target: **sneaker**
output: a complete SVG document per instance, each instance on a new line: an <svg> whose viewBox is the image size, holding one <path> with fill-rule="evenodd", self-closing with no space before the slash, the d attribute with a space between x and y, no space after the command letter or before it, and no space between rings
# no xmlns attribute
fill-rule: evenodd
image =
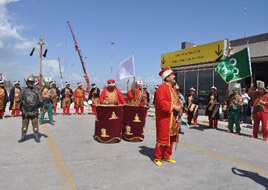
<svg viewBox="0 0 268 190"><path fill-rule="evenodd" d="M176 161L170 158L168 159L163 159L163 161L170 162L170 163L174 163L175 165Z"/></svg>
<svg viewBox="0 0 268 190"><path fill-rule="evenodd" d="M51 122L50 125L54 126L56 124L53 122Z"/></svg>
<svg viewBox="0 0 268 190"><path fill-rule="evenodd" d="M43 125L44 123L43 122L39 122L39 125Z"/></svg>
<svg viewBox="0 0 268 190"><path fill-rule="evenodd" d="M267 138L263 138L263 141L267 141Z"/></svg>
<svg viewBox="0 0 268 190"><path fill-rule="evenodd" d="M237 132L234 134L239 136L240 134L241 133Z"/></svg>
<svg viewBox="0 0 268 190"><path fill-rule="evenodd" d="M160 166L162 166L162 162L159 160L154 160L153 163L154 161L155 165Z"/></svg>

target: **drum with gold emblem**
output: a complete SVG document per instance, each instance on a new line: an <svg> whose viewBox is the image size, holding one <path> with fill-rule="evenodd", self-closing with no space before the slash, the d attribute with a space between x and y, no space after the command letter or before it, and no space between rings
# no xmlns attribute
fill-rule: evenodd
<svg viewBox="0 0 268 190"><path fill-rule="evenodd" d="M124 139L128 141L134 142L138 142L143 141L144 137L144 129L147 113L147 108L143 106L135 106L125 105L124 108L124 113L123 128L122 132L123 138Z"/></svg>
<svg viewBox="0 0 268 190"><path fill-rule="evenodd" d="M123 117L123 106L101 105L96 107L95 126L95 133L94 138L98 141L104 143L113 143L120 142L120 141L122 137Z"/></svg>

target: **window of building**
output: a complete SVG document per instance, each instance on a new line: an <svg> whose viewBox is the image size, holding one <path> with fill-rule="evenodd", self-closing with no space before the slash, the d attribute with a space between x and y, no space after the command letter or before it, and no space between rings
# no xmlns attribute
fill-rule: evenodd
<svg viewBox="0 0 268 190"><path fill-rule="evenodd" d="M200 108L204 110L207 104L208 96L211 91L210 89L213 84L213 69L207 69L205 70L199 70L199 98Z"/></svg>
<svg viewBox="0 0 268 190"><path fill-rule="evenodd" d="M185 80L186 78L185 85L185 94L187 97L190 93L190 88L192 87L196 89L197 89L197 81L198 71L196 70L194 71L186 71L185 73L186 75Z"/></svg>

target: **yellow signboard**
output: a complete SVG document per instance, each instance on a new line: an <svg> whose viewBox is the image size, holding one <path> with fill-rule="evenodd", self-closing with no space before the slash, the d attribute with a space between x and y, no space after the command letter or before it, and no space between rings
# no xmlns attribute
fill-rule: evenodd
<svg viewBox="0 0 268 190"><path fill-rule="evenodd" d="M186 65L191 64L208 62L215 61L219 61L223 60L226 55L227 44L227 40L223 40L219 41L191 48L173 52L167 53L161 55L161 68L163 68L169 66L173 67L176 66Z"/></svg>

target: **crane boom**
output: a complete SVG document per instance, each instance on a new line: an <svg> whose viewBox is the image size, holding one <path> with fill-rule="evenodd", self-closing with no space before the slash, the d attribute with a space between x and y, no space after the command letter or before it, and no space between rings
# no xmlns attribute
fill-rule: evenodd
<svg viewBox="0 0 268 190"><path fill-rule="evenodd" d="M73 31L69 21L67 21L67 23L71 32L72 36L74 40L74 44L76 51L78 51L79 56L82 66L84 73L85 80L87 84L87 90L89 93L90 87L90 82L87 74L85 65L82 53L80 49L77 44L76 38Z"/></svg>

